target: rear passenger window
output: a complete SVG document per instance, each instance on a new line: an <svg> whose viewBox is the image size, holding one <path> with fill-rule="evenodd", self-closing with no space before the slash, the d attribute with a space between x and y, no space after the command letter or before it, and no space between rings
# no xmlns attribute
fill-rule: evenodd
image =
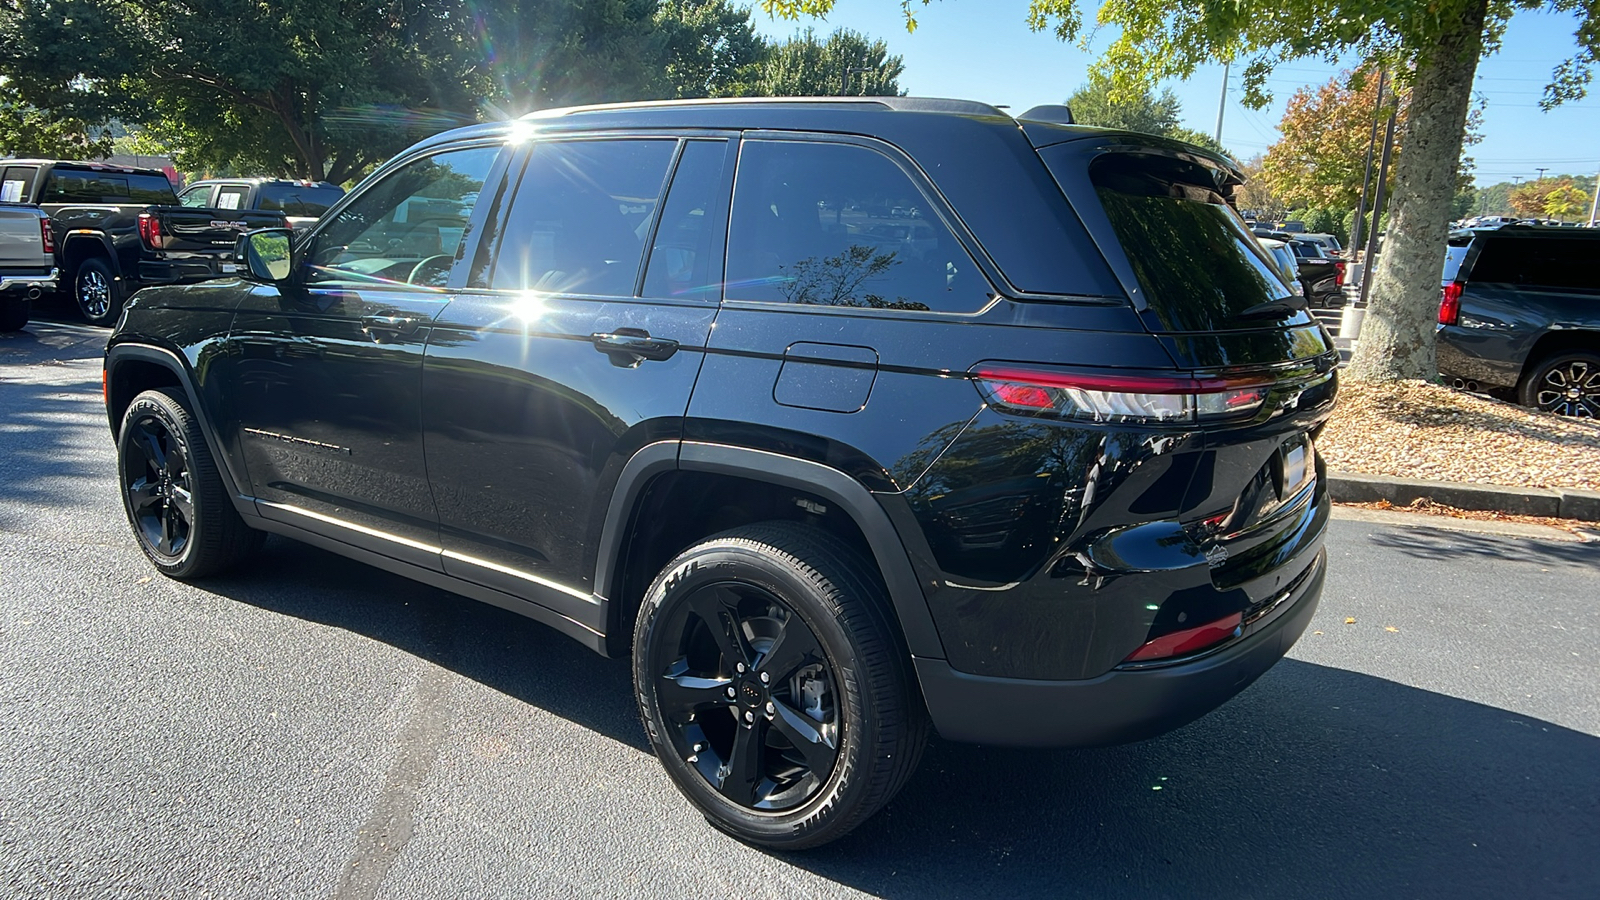
<svg viewBox="0 0 1600 900"><path fill-rule="evenodd" d="M248 193L248 186L225 186L219 189L215 203L215 208L229 210L237 210L242 208Z"/></svg>
<svg viewBox="0 0 1600 900"><path fill-rule="evenodd" d="M1600 241L1589 239L1530 237L1491 237L1483 241L1484 245L1468 276L1469 281L1574 290L1600 290L1600 271L1594 266L1592 258L1600 247Z"/></svg>
<svg viewBox="0 0 1600 900"><path fill-rule="evenodd" d="M898 165L876 150L848 144L748 140L741 149L729 232L726 295L728 299L845 307L968 313L981 309L989 300L989 286L957 239L937 215L933 203Z"/></svg>
<svg viewBox="0 0 1600 900"><path fill-rule="evenodd" d="M633 296L653 215L677 144L676 140L623 140L550 141L535 145L511 205L490 283L491 288L611 296Z"/></svg>
<svg viewBox="0 0 1600 900"><path fill-rule="evenodd" d="M705 299L714 302L720 298L720 240L727 196L722 188L727 150L726 141L688 141L677 166L653 243L642 294L648 297Z"/></svg>

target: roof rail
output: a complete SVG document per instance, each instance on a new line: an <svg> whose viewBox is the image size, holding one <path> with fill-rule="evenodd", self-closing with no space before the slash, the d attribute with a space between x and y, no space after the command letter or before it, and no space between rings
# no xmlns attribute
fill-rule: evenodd
<svg viewBox="0 0 1600 900"><path fill-rule="evenodd" d="M541 110L524 115L522 119L546 119L584 113L677 108L744 106L801 106L877 108L897 111L941 113L1006 117L1006 113L992 105L974 101L938 98L890 96L851 96L847 97L751 97L695 99L633 102L566 107Z"/></svg>

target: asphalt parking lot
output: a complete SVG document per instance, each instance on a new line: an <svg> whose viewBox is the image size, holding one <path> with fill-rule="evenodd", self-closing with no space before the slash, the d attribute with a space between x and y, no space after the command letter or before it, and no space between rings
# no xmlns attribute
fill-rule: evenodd
<svg viewBox="0 0 1600 900"><path fill-rule="evenodd" d="M1312 629L1283 663L1230 704L1179 732L1134 746L1073 752L1010 751L933 742L909 787L885 812L839 844L801 855L766 854L718 834L692 813L651 757L633 706L625 661L602 659L537 624L275 537L247 572L190 586L157 577L133 544L115 492L111 446L98 391L104 331L46 321L0 341L0 895L22 898L844 897L1600 897L1600 579L1600 544L1341 518L1332 525L1328 587Z"/></svg>

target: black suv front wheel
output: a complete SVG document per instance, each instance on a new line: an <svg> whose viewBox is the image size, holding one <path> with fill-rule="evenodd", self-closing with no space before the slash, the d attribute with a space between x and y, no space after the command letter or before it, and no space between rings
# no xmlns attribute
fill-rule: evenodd
<svg viewBox="0 0 1600 900"><path fill-rule="evenodd" d="M834 536L811 527L774 521L716 534L683 552L658 575L642 602L634 644L634 673L641 713L656 754L679 789L719 828L752 843L783 849L814 847L844 835L886 804L915 769L926 737L926 718L908 672L908 658L887 619L887 599L876 573Z"/></svg>
<svg viewBox="0 0 1600 900"><path fill-rule="evenodd" d="M162 573L177 579L193 579L220 572L248 557L259 547L265 535L248 527L233 506L212 454L182 392L177 387L148 390L135 397L124 414L118 440L119 481L125 510L141 549Z"/></svg>

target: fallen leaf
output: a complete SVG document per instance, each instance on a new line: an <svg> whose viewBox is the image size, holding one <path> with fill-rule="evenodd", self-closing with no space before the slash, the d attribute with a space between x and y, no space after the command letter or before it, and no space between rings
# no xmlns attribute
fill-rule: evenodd
<svg viewBox="0 0 1600 900"><path fill-rule="evenodd" d="M1323 631L1314 631L1314 635L1323 635Z"/></svg>
<svg viewBox="0 0 1600 900"><path fill-rule="evenodd" d="M150 576L145 576L136 580L136 584L144 584L149 582L152 580Z"/></svg>
<svg viewBox="0 0 1600 900"><path fill-rule="evenodd" d="M1353 617L1347 617L1344 621L1345 624L1355 624L1357 620Z"/></svg>
<svg viewBox="0 0 1600 900"><path fill-rule="evenodd" d="M1386 626L1385 629L1388 632L1394 633L1398 633L1398 629L1393 626Z"/></svg>

